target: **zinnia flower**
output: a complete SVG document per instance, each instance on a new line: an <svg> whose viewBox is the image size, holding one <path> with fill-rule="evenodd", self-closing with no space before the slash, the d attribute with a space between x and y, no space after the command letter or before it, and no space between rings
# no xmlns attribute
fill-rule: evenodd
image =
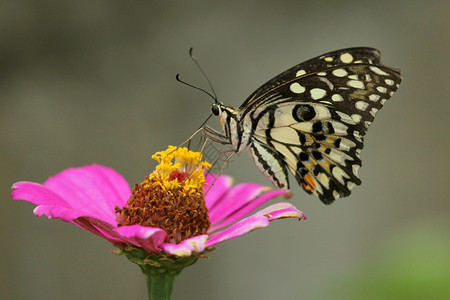
<svg viewBox="0 0 450 300"><path fill-rule="evenodd" d="M282 202L271 205L247 217L251 212L276 196L289 196L289 191L271 189L260 185L249 183L233 185L230 176L203 175L210 166L207 162L201 161L200 153L190 151L185 148L170 147L165 151L156 153L153 157L160 163L153 172L141 183L136 185L131 189L123 177L113 169L99 165L90 165L78 168L69 168L49 178L42 184L30 182L17 182L12 187L12 199L28 201L36 205L33 213L39 217L43 215L50 219L61 219L72 223L107 240L120 249L118 253L127 255L128 258L142 266L149 263L152 267L162 266L160 258L164 256L164 261L182 258L195 258L186 260L185 265L192 264L201 254L220 242L246 234L253 230L268 226L271 221L283 218L295 218L302 219L306 217L290 203Z"/></svg>

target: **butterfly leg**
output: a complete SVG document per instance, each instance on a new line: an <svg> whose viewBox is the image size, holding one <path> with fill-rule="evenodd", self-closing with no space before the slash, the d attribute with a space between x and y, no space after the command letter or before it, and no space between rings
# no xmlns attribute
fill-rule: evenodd
<svg viewBox="0 0 450 300"><path fill-rule="evenodd" d="M214 184L217 179L222 172L225 166L228 162L237 152L234 150L229 150L231 151L227 151L219 153L219 154L212 166L210 170L214 167L219 160L221 156L228 154L230 154L225 160L221 168L217 174L214 175L216 176L215 178L209 187L205 194L207 194L210 189ZM206 173L208 174L211 172L209 171Z"/></svg>
<svg viewBox="0 0 450 300"><path fill-rule="evenodd" d="M204 157L205 152L205 148L206 148L209 141L223 145L230 144L227 141L228 138L220 133L209 127L205 126L196 131L189 139L185 141L182 145L189 141L189 143L191 142L193 138L197 133L201 131L201 136L197 145L195 148L195 151L201 152ZM215 153L219 153L219 157L220 156L220 152L218 151Z"/></svg>
<svg viewBox="0 0 450 300"><path fill-rule="evenodd" d="M209 140L213 142L218 143L222 145L226 145L231 144L230 138L228 136L224 135L223 134L208 126L204 126L195 131L189 138L179 145L181 148L184 144L188 143L188 148L190 148L190 144L193 138L200 132L201 132L201 137L196 149L198 149L199 145L202 144L203 139L206 139L204 143L206 143L206 140ZM203 147L201 148L204 148L204 144Z"/></svg>
<svg viewBox="0 0 450 300"><path fill-rule="evenodd" d="M203 132L207 138L208 139L216 143L218 143L224 145L230 145L231 143L230 137L219 132L212 128L208 126L205 126L201 129L203 129Z"/></svg>
<svg viewBox="0 0 450 300"><path fill-rule="evenodd" d="M184 144L188 143L188 148L190 147L190 143L193 138L200 132L202 132L202 136L203 134L203 128L200 128L194 132L190 137L178 146L178 147L182 147Z"/></svg>
<svg viewBox="0 0 450 300"><path fill-rule="evenodd" d="M207 142L208 140L210 141L217 144L224 145L231 145L231 141L229 136L221 133L208 126L204 126L203 129L203 134L205 135ZM225 160L224 165L228 162L228 160L233 156L236 151L235 149L223 152L218 152L217 150L218 155L213 164L213 168L223 155L231 153L230 157L229 157ZM224 166L222 166L220 172L222 171Z"/></svg>

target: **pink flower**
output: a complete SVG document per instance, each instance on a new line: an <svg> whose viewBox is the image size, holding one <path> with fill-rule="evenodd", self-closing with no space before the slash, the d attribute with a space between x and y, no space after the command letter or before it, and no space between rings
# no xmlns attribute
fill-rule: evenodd
<svg viewBox="0 0 450 300"><path fill-rule="evenodd" d="M39 217L43 215L50 219L60 219L72 223L109 241L116 247L123 248L129 245L140 247L153 254L163 253L183 257L199 254L208 248L226 240L246 234L253 230L268 226L272 220L284 218L295 218L302 219L307 218L290 203L284 202L277 203L259 211L248 217L244 217L276 196L287 196L289 192L284 190L273 191L266 187L260 185L249 183L233 185L230 176L219 176L209 191L209 187L216 177L215 175L208 175L205 180L205 194L204 201L207 208L207 218L209 222L204 234L195 235L190 227L188 232L194 235L186 238L176 239L180 232L171 233L159 227L150 227L137 224L119 224L132 191L123 177L113 169L99 165L90 165L79 168L69 168L49 178L42 184L30 182L18 182L13 185L11 194L13 200L23 200L35 204L34 214ZM186 164L181 167L186 169Z"/></svg>

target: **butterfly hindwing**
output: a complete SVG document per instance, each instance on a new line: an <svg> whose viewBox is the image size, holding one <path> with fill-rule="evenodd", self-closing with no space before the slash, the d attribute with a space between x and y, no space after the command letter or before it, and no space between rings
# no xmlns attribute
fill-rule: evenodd
<svg viewBox="0 0 450 300"><path fill-rule="evenodd" d="M265 143L261 143L255 140L250 147L250 153L255 162L256 165L262 174L272 182L276 186L280 188L287 188L289 185L288 175L288 171L285 160L283 156L280 152L276 151Z"/></svg>
<svg viewBox="0 0 450 300"><path fill-rule="evenodd" d="M356 171L361 164L359 153L363 146L362 142L349 137L346 126L338 122L331 120L332 110L324 104L312 103L301 104L289 102L271 105L260 118L253 135L255 143L267 145L277 157L281 157L298 181L307 192L316 194L323 200L332 199L349 194L349 181L355 184L360 184ZM272 126L266 126L270 119L274 120ZM274 181L269 174L265 173L266 177ZM270 160L266 157L261 160Z"/></svg>

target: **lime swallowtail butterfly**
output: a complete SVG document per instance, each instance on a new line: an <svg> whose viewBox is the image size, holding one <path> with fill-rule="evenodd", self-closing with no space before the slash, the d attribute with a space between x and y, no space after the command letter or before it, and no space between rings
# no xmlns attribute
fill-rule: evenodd
<svg viewBox="0 0 450 300"><path fill-rule="evenodd" d="M219 118L223 129L223 134L205 125L203 129L207 137L214 142L231 145L235 152L249 151L257 167L277 188L284 189L289 188L288 172L290 171L306 192L317 195L324 204L331 204L336 198L348 196L353 186L362 184L357 174L361 164L360 153L363 147L363 138L369 126L374 120L375 115L398 88L401 81L400 71L381 64L379 51L373 48L360 47L338 50L321 55L294 66L265 83L248 97L238 109L216 101L212 106L212 114Z"/></svg>

